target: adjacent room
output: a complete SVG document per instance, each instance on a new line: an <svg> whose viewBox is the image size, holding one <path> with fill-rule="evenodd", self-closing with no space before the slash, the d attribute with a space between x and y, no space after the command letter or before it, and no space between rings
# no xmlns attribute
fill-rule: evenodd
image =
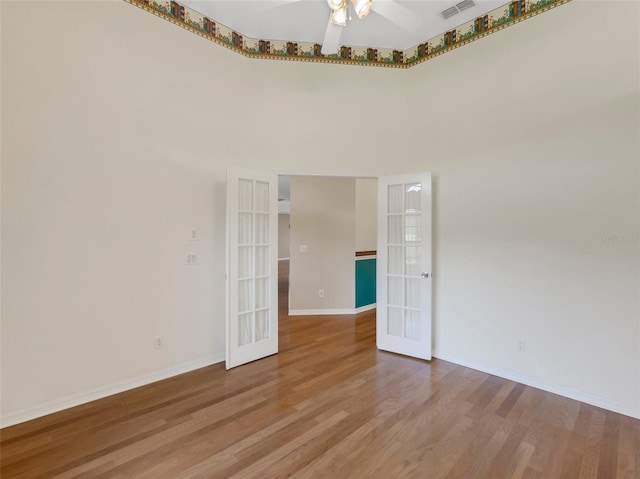
<svg viewBox="0 0 640 479"><path fill-rule="evenodd" d="M638 479L640 468L640 3L630 1L572 0L462 1L352 0L177 1L168 0L28 1L1 1L1 348L0 457L2 478L410 478Z"/></svg>

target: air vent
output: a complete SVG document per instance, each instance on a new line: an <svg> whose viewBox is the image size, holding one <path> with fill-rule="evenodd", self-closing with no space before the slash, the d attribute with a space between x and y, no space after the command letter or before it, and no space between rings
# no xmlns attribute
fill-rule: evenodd
<svg viewBox="0 0 640 479"><path fill-rule="evenodd" d="M476 6L475 0L463 0L463 1L441 12L444 19L448 19L454 16L463 11Z"/></svg>
<svg viewBox="0 0 640 479"><path fill-rule="evenodd" d="M458 9L454 6L447 9L442 12L442 16L446 19L450 18L455 15L459 13Z"/></svg>
<svg viewBox="0 0 640 479"><path fill-rule="evenodd" d="M461 12L468 9L473 7L476 5L473 0L463 0L463 1L457 4L456 5L457 9Z"/></svg>

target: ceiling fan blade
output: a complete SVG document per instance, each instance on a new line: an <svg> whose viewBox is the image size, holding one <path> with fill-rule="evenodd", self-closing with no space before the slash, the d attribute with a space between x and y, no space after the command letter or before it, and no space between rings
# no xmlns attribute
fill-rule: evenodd
<svg viewBox="0 0 640 479"><path fill-rule="evenodd" d="M333 54L338 52L339 48L340 39L343 27L336 25L329 21L327 27L324 39L322 44L321 53L325 55Z"/></svg>
<svg viewBox="0 0 640 479"><path fill-rule="evenodd" d="M393 0L374 0L372 3L372 10L384 17L388 20L402 28L408 31L416 31L421 25L422 21L414 12Z"/></svg>
<svg viewBox="0 0 640 479"><path fill-rule="evenodd" d="M257 12L262 12L281 7L286 6L300 1L302 0L262 0L260 1L250 2L255 4L255 8L253 10Z"/></svg>

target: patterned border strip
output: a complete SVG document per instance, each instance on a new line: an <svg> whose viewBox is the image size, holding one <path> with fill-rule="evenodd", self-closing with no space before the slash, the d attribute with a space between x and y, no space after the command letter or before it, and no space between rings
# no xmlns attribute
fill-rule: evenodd
<svg viewBox="0 0 640 479"><path fill-rule="evenodd" d="M313 62L398 68L408 68L438 56L558 6L567 3L572 0L514 0L486 14L415 46L404 50L350 46L342 46L337 54L325 55L321 53L322 45L315 43L256 39L248 37L173 0L124 0L196 34L245 56L252 58Z"/></svg>

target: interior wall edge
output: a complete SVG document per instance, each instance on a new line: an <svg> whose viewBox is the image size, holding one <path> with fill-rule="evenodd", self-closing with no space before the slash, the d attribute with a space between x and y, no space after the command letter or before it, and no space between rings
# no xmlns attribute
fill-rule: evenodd
<svg viewBox="0 0 640 479"><path fill-rule="evenodd" d="M35 419L123 392L176 376L198 369L222 362L225 358L224 354L219 354L192 361L154 372L91 390L71 395L66 397L13 412L0 417L0 428L4 428Z"/></svg>
<svg viewBox="0 0 640 479"><path fill-rule="evenodd" d="M610 411L638 419L640 419L640 406L613 401L606 398L563 386L555 383L546 381L532 376L525 375L480 362L466 359L460 357L435 348L433 352L433 357L445 361L469 368L529 386L564 397L578 401Z"/></svg>
<svg viewBox="0 0 640 479"><path fill-rule="evenodd" d="M298 316L321 315L352 315L375 309L376 307L376 303L371 304L356 308L332 309L295 309L289 311L289 316Z"/></svg>

